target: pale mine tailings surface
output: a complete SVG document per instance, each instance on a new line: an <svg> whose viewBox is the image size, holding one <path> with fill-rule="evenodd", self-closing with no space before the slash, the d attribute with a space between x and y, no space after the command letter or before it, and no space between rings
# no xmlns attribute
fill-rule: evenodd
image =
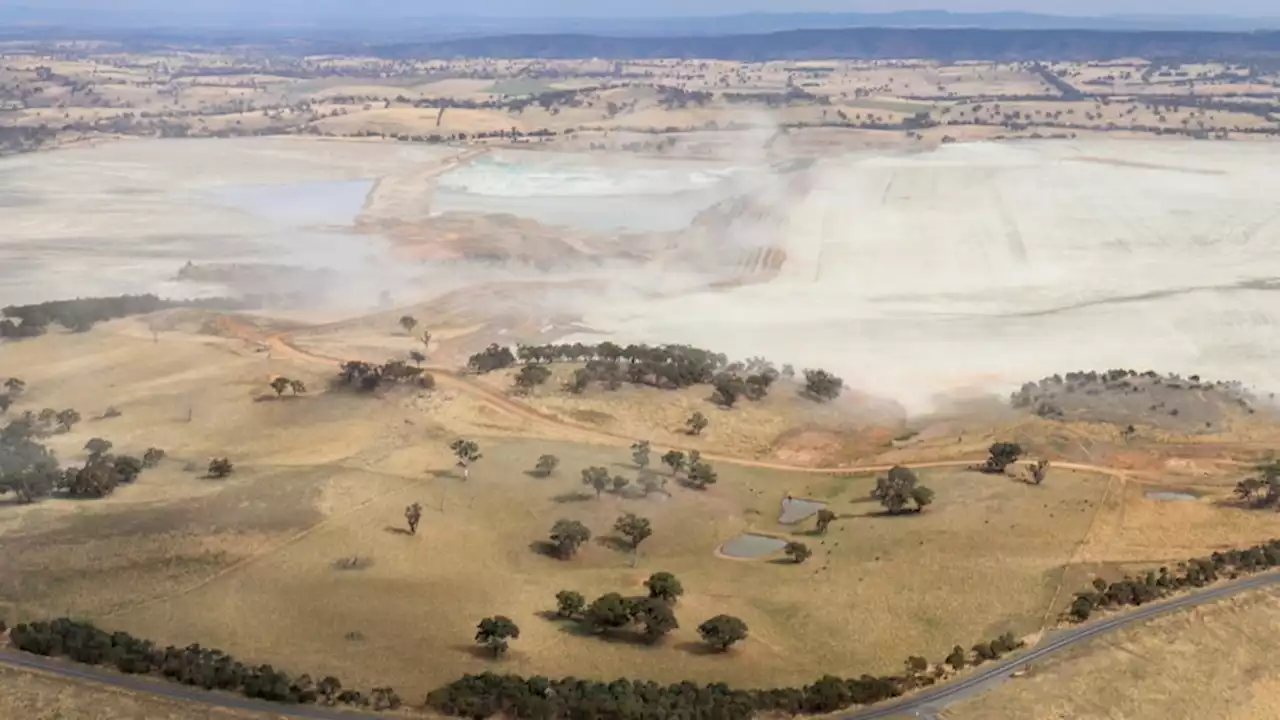
<svg viewBox="0 0 1280 720"><path fill-rule="evenodd" d="M903 155L848 154L820 162L811 170L812 189L802 200L774 208L784 216L781 243L788 258L775 281L689 296L596 306L584 319L588 326L609 329L615 341L686 342L742 356L764 352L777 361L832 369L854 383L921 408L935 393L960 388L1008 390L1027 379L1073 368L1192 368L1208 376L1238 379L1265 388L1277 385L1280 254L1280 214L1270 178L1280 160L1280 147L1196 142L1047 141L947 146L930 153Z"/></svg>

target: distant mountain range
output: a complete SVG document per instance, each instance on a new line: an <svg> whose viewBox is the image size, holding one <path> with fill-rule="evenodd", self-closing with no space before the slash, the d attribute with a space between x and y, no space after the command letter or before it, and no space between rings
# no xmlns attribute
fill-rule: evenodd
<svg viewBox="0 0 1280 720"><path fill-rule="evenodd" d="M876 13L753 13L718 16L660 17L483 17L435 15L414 10L411 3L369 1L356 11L339 9L334 3L316 2L301 10L297 4L264 2L251 12L240 9L187 9L182 2L173 2L168 9L139 10L114 7L112 3L89 3L71 9L66 3L0 7L0 25L10 34L24 30L197 30L234 30L238 32L295 33L317 38L393 32L399 40L408 35L426 38L521 34L580 34L610 36L716 36L773 33L782 31L857 28L973 28L997 30L1217 31L1240 32L1280 28L1280 13L1270 19L1211 15L1125 15L1078 17L1020 12L964 13L935 10Z"/></svg>
<svg viewBox="0 0 1280 720"><path fill-rule="evenodd" d="M1072 17L1016 12L969 14L944 12L743 14L719 17L617 18L508 18L432 17L406 14L405 4L369 0L369 12L357 17L321 0L304 12L285 4L264 3L258 12L161 10L145 13L115 9L108 4L75 11L30 7L0 8L0 39L113 39L139 51L175 46L269 45L284 53L370 54L393 58L499 57L504 58L712 58L745 61L817 59L930 58L940 60L1097 60L1125 57L1168 59L1209 58L1280 62L1280 20L1212 16L1138 16Z"/></svg>
<svg viewBox="0 0 1280 720"><path fill-rule="evenodd" d="M751 62L774 60L841 59L867 60L917 58L945 61L980 60L1020 61L1097 60L1137 57L1166 60L1211 59L1280 63L1280 32L1184 32L1065 30L1000 30L961 28L850 28L827 30L801 30L749 35L664 37L623 37L592 35L509 35L375 46L366 50L377 56L396 58L445 58L468 57L571 59L654 59L659 58L718 59Z"/></svg>

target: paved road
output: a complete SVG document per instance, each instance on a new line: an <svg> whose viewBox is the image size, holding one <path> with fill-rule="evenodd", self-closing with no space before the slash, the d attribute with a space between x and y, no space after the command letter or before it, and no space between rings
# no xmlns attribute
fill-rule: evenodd
<svg viewBox="0 0 1280 720"><path fill-rule="evenodd" d="M840 715L838 720L884 720L901 717L935 718L945 706L984 692L1009 679L1014 671L1075 645L1133 624L1175 611L1213 602L1244 591L1280 584L1280 572L1269 572L1227 583L1159 603L1147 605L1094 622L1051 634L1030 650L994 664L985 664L975 672L956 681L932 687L900 700Z"/></svg>
<svg viewBox="0 0 1280 720"><path fill-rule="evenodd" d="M1119 614L1091 623L1052 634L1034 648L1009 659L986 665L959 680L930 688L900 700L840 715L838 720L885 720L898 717L934 718L947 705L983 692L1007 680L1014 671L1085 641L1158 616L1216 601L1242 592L1280 584L1280 571L1253 576ZM94 667L8 650L0 650L0 665L37 670L67 678L87 681L175 700L200 703L227 709L258 712L279 717L304 718L310 720L343 720L384 718L388 716L327 709L322 707L282 705L249 699L230 694L209 692L147 676L129 676Z"/></svg>
<svg viewBox="0 0 1280 720"><path fill-rule="evenodd" d="M0 650L0 666L31 669L72 679L89 681L131 691L173 700L198 703L225 709L263 713L265 717L303 718L309 720L354 720L371 719L386 720L391 716L339 711L316 706L284 705L256 700L228 693L211 692L149 676L136 676L121 674L96 667L9 650Z"/></svg>

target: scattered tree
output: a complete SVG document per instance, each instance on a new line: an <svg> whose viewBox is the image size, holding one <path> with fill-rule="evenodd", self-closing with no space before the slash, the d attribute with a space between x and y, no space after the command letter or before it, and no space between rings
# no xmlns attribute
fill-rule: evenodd
<svg viewBox="0 0 1280 720"><path fill-rule="evenodd" d="M525 395L535 387L545 384L550 378L552 374L550 369L544 365L524 365L517 374L514 380L514 384L517 391Z"/></svg>
<svg viewBox="0 0 1280 720"><path fill-rule="evenodd" d="M476 642L486 647L493 652L495 658L499 657L508 650L508 639L519 639L520 631L517 625L509 618L505 616L499 615L484 619L478 624L475 638Z"/></svg>
<svg viewBox="0 0 1280 720"><path fill-rule="evenodd" d="M801 564L811 556L812 552L808 546L801 542L795 541L791 541L786 544L784 548L784 553L790 557L794 563Z"/></svg>
<svg viewBox="0 0 1280 720"><path fill-rule="evenodd" d="M826 533L830 525L837 517L836 513L828 509L824 508L819 510L816 516L816 528L818 533L822 534Z"/></svg>
<svg viewBox="0 0 1280 720"><path fill-rule="evenodd" d="M142 460L144 468L154 468L162 461L166 454L164 450L152 447L147 450L144 454Z"/></svg>
<svg viewBox="0 0 1280 720"><path fill-rule="evenodd" d="M934 493L930 488L923 486L915 486L911 492L911 497L916 506L916 512L922 512L924 508L933 502L934 498Z"/></svg>
<svg viewBox="0 0 1280 720"><path fill-rule="evenodd" d="M595 490L598 500L602 493L610 487L611 483L611 478L607 469L603 467L594 466L585 469L581 471L583 485L588 486Z"/></svg>
<svg viewBox="0 0 1280 720"><path fill-rule="evenodd" d="M511 367L516 364L516 358L509 348L492 343L487 349L470 357L467 366L474 371L482 374Z"/></svg>
<svg viewBox="0 0 1280 720"><path fill-rule="evenodd" d="M649 520L630 513L618 517L614 525L614 530L627 538L630 542L633 553L638 553L638 546L653 533Z"/></svg>
<svg viewBox="0 0 1280 720"><path fill-rule="evenodd" d="M307 388L304 381L294 379L290 381L290 388L294 396L298 396L307 392Z"/></svg>
<svg viewBox="0 0 1280 720"><path fill-rule="evenodd" d="M695 412L686 420L686 427L689 434L695 436L700 435L706 428L709 424L707 417L702 412Z"/></svg>
<svg viewBox="0 0 1280 720"><path fill-rule="evenodd" d="M704 642L721 652L725 652L734 644L746 639L748 635L748 626L738 618L727 615L718 615L704 622L698 627L698 631Z"/></svg>
<svg viewBox="0 0 1280 720"><path fill-rule="evenodd" d="M747 393L747 387L745 381L735 373L723 372L716 375L711 382L714 389L713 400L718 404L731 409L738 399Z"/></svg>
<svg viewBox="0 0 1280 720"><path fill-rule="evenodd" d="M422 507L420 503L415 502L405 508L405 516L409 529L411 535L416 535L416 531L422 517Z"/></svg>
<svg viewBox="0 0 1280 720"><path fill-rule="evenodd" d="M573 373L570 379L565 385L565 389L574 394L580 394L586 390L591 381L591 375L589 371L582 368L577 368Z"/></svg>
<svg viewBox="0 0 1280 720"><path fill-rule="evenodd" d="M561 559L570 559L582 545L592 537L589 529L579 521L566 519L556 521L551 531L550 538L557 556Z"/></svg>
<svg viewBox="0 0 1280 720"><path fill-rule="evenodd" d="M233 464L226 458L215 458L210 461L207 470L207 477L220 479L228 476L233 472L234 468Z"/></svg>
<svg viewBox="0 0 1280 720"><path fill-rule="evenodd" d="M671 450L662 456L662 462L670 468L674 476L686 468L686 457L683 452L676 450Z"/></svg>
<svg viewBox="0 0 1280 720"><path fill-rule="evenodd" d="M405 315L400 318L399 321L400 326L404 329L407 334L411 334L414 329L418 324L417 320L411 316Z"/></svg>
<svg viewBox="0 0 1280 720"><path fill-rule="evenodd" d="M70 432L74 425L80 422L82 418L79 412L73 409L67 409L57 413L55 418L61 432Z"/></svg>
<svg viewBox="0 0 1280 720"><path fill-rule="evenodd" d="M878 500L892 514L902 513L910 502L915 502L918 512L933 501L933 491L918 484L918 478L914 472L902 466L895 466L883 477L877 479L877 486L872 492L872 497Z"/></svg>
<svg viewBox="0 0 1280 720"><path fill-rule="evenodd" d="M841 394L843 387L843 380L821 369L806 369L804 372L806 393L816 400L834 400Z"/></svg>
<svg viewBox="0 0 1280 720"><path fill-rule="evenodd" d="M421 367L422 363L428 358L420 351L414 350L409 353L409 358L416 366Z"/></svg>
<svg viewBox="0 0 1280 720"><path fill-rule="evenodd" d="M1050 464L1048 460L1042 459L1030 466L1030 472L1032 483L1036 485L1042 484L1046 477L1048 468Z"/></svg>
<svg viewBox="0 0 1280 720"><path fill-rule="evenodd" d="M675 604L684 591L681 583L673 574L664 571L652 574L645 582L650 598L659 598L671 604Z"/></svg>
<svg viewBox="0 0 1280 720"><path fill-rule="evenodd" d="M565 590L559 592L556 597L558 606L557 613L561 618L571 619L580 616L586 605L585 599L580 593L573 591Z"/></svg>
<svg viewBox="0 0 1280 720"><path fill-rule="evenodd" d="M478 444L473 441L462 439L457 439L450 444L450 448L457 459L457 465L463 469L464 473L464 481L469 479L469 469L472 464L482 458Z"/></svg>
<svg viewBox="0 0 1280 720"><path fill-rule="evenodd" d="M290 387L291 383L290 379L282 376L276 376L270 383L270 385L277 395L278 398L282 397L283 393Z"/></svg>
<svg viewBox="0 0 1280 720"><path fill-rule="evenodd" d="M999 442L992 445L989 449L989 457L978 469L982 472L990 474L1003 474L1008 466L1017 462L1023 453L1023 449L1017 443Z"/></svg>
<svg viewBox="0 0 1280 720"><path fill-rule="evenodd" d="M22 380L12 376L5 381L4 386L8 395L15 398L21 395L26 389L26 383Z"/></svg>
<svg viewBox="0 0 1280 720"><path fill-rule="evenodd" d="M671 631L678 629L679 625L670 604L664 600L650 597L635 603L634 614L634 619L644 625L643 636L650 643L656 642Z"/></svg>
<svg viewBox="0 0 1280 720"><path fill-rule="evenodd" d="M709 486L715 484L718 480L717 474L709 464L698 461L690 465L688 476L688 484L693 488L699 490L704 490Z"/></svg>
<svg viewBox="0 0 1280 720"><path fill-rule="evenodd" d="M634 620L636 608L634 603L617 593L608 593L594 601L585 609L583 618L586 626L594 632L601 633L610 630L623 628L631 624Z"/></svg>
<svg viewBox="0 0 1280 720"><path fill-rule="evenodd" d="M110 451L113 446L111 442L101 438L96 437L91 439L85 444L84 448L89 454L90 459L96 459L106 455Z"/></svg>
<svg viewBox="0 0 1280 720"><path fill-rule="evenodd" d="M647 469L650 463L651 446L649 441L637 441L631 445L632 457L634 464L642 470Z"/></svg>
<svg viewBox="0 0 1280 720"><path fill-rule="evenodd" d="M560 464L560 460L555 455L545 454L539 457L535 465L534 474L539 477L548 477L553 474Z"/></svg>

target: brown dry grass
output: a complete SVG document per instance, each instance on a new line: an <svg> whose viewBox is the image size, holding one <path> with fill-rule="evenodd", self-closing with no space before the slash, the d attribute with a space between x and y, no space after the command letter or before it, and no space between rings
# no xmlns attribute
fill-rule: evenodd
<svg viewBox="0 0 1280 720"><path fill-rule="evenodd" d="M1276 611L1279 594L1270 588L1144 623L1088 643L1060 657L1037 666L1024 677L1014 679L991 692L953 706L942 715L948 720L982 720L998 717L1050 720L1120 719L1131 720L1268 720L1280 716L1280 679L1275 675L1273 658L1280 650L1280 614Z"/></svg>
<svg viewBox="0 0 1280 720"><path fill-rule="evenodd" d="M87 438L100 434L131 453L158 444L174 459L105 501L50 501L31 508L0 507L0 530L7 552L0 556L0 612L10 621L67 613L179 646L195 641L228 649L244 660L339 677L353 686L393 685L410 699L463 673L495 668L470 647L475 622L500 612L515 618L523 633L500 670L529 674L723 681L741 685L783 685L830 674L894 671L908 654L936 655L1002 632L1034 633L1093 572L1113 573L1139 562L1171 560L1269 536L1262 517L1212 503L1156 504L1143 498L1137 482L1057 469L1043 486L952 470L921 471L938 500L922 515L886 519L865 499L874 480L718 465L721 481L705 494L670 485L671 498L580 497L579 470L595 464L635 479L626 448L583 445L575 428L529 421L454 384L431 394L399 389L372 397L322 392L330 366L256 352L238 340L189 333L191 314L181 315L153 344L144 320L112 322L79 335L60 333L6 346L6 362L31 385L24 407L79 407L87 416L111 403L124 412L121 418L86 423L54 441L66 459L74 459ZM747 453L783 437L800 454L845 437L829 429L800 431L789 423L832 413L833 428L861 417L836 403L815 408L781 387L764 403L717 415L698 390L678 393L637 389L567 399L555 393L530 400L560 411L608 415L622 433L690 442L677 432L690 407L712 416L706 448ZM683 627L658 648L583 637L544 617L559 590L640 592L642 579L655 570L674 571L689 592L676 609ZM628 555L594 542L570 563L545 558L533 546L559 517L579 518L601 536L624 511L649 517L655 529L632 569ZM744 530L797 534L816 551L806 565L718 559L715 548ZM743 617L753 638L729 657L707 657L697 650L696 624L721 612ZM826 538L776 524L776 514L786 494L823 499L841 516ZM460 435L477 439L485 456L464 483L453 471L447 443ZM255 401L273 374L304 378L313 395L290 401ZM223 452L237 463L236 475L217 483L180 469ZM416 500L429 510L417 537L401 534L403 508ZM548 451L563 459L560 472L544 480L524 474ZM333 562L353 555L373 560L365 571L335 571ZM940 451L925 438L918 453ZM355 323L349 343L368 330ZM509 439L537 433L554 439Z"/></svg>
<svg viewBox="0 0 1280 720"><path fill-rule="evenodd" d="M41 673L0 668L0 685L5 689L0 694L0 717L27 720L264 720L279 716L274 714L216 709L202 705L181 703L95 684L72 681Z"/></svg>

